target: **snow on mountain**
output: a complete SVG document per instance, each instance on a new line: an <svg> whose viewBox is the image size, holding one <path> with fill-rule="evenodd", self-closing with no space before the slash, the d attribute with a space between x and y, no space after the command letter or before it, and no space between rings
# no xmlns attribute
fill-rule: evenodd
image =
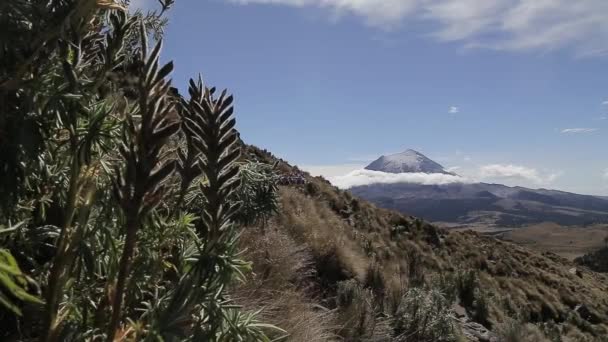
<svg viewBox="0 0 608 342"><path fill-rule="evenodd" d="M409 149L403 152L386 156L382 156L365 167L366 170L379 171L389 173L419 173L456 175L445 170L443 166L437 163L420 153L411 149Z"/></svg>

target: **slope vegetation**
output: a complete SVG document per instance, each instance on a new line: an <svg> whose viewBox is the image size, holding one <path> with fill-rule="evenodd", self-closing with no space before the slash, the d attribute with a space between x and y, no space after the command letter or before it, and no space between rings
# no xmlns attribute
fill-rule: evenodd
<svg viewBox="0 0 608 342"><path fill-rule="evenodd" d="M583 341L600 341L608 335L608 277L577 266L568 260L547 252L539 253L514 244L471 232L448 232L417 219L377 207L331 185L323 179L306 176L307 184L280 187L281 209L265 228L265 234L247 232L242 242L249 250L255 265L254 274L259 286L249 285L234 289L238 293L250 292L240 298L250 310L271 306L270 319L279 317L284 321L276 323L290 333L293 341L338 339L351 340L373 340L424 341L424 335L415 339L403 332L412 321L403 300L411 300L412 289L423 289L428 293L438 288L448 303L455 332L444 340ZM282 173L300 172L296 168L264 151L249 146L248 151L251 158L276 165L277 170ZM298 309L281 307L286 301L284 288Z"/></svg>

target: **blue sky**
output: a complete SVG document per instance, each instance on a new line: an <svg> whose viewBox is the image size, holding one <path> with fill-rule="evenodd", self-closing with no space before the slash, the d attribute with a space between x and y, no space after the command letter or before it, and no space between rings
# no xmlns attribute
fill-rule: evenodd
<svg viewBox="0 0 608 342"><path fill-rule="evenodd" d="M187 79L200 72L209 84L230 90L235 95L238 127L246 142L268 149L278 156L319 174L336 176L363 166L380 155L412 148L472 179L533 187L554 188L583 193L608 195L606 136L608 126L608 71L608 1L601 0L277 0L178 0L170 12L163 57L175 61L174 83L184 91ZM138 0L137 6L155 8L156 1Z"/></svg>

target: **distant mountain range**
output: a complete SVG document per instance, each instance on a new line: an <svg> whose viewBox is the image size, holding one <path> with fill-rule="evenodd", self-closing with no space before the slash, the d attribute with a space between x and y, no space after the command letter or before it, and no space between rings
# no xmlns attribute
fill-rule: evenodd
<svg viewBox="0 0 608 342"><path fill-rule="evenodd" d="M491 228L509 228L544 222L553 222L563 225L587 225L599 223L608 223L608 199L600 197L570 193L561 191L507 186L499 184L475 183L463 183L436 185L427 185L412 183L375 184L354 187L349 190L354 194L368 200L379 206L424 218L431 221L444 223L450 226L479 226ZM381 157L368 165L365 169L390 173L409 173L413 172L451 174L440 165L413 149L401 153Z"/></svg>

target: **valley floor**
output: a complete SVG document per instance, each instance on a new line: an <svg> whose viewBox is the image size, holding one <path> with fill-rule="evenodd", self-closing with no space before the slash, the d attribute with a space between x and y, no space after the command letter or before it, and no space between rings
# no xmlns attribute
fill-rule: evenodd
<svg viewBox="0 0 608 342"><path fill-rule="evenodd" d="M544 252L551 252L567 259L572 260L585 254L598 250L606 245L604 240L608 235L608 225L596 225L584 227L576 226L564 226L553 223L542 223L519 228L498 228L494 227L490 228L479 226L453 228L453 230L460 231L472 230L485 235L495 236L504 240L512 242L533 249Z"/></svg>

